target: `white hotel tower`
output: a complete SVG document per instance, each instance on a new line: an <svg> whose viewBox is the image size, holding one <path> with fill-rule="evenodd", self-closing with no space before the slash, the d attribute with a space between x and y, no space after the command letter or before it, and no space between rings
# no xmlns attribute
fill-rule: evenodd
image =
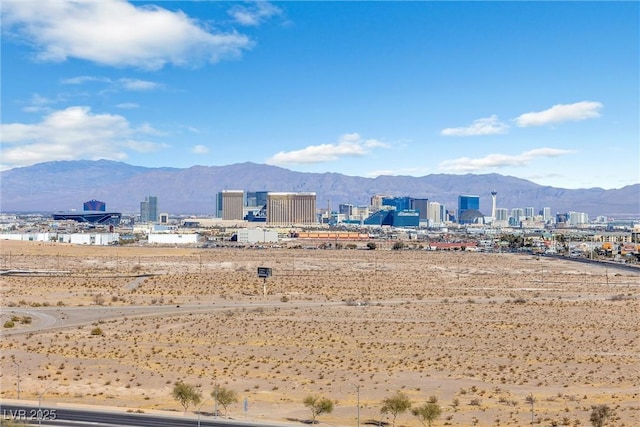
<svg viewBox="0 0 640 427"><path fill-rule="evenodd" d="M497 193L495 190L491 192L492 200L492 219L494 220L496 219L496 215L497 203L496 204L497 197Z"/></svg>

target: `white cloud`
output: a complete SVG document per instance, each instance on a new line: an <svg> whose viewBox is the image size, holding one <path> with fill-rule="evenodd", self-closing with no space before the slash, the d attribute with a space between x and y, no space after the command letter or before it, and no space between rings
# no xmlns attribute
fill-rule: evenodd
<svg viewBox="0 0 640 427"><path fill-rule="evenodd" d="M203 145L196 145L192 148L192 152L195 154L205 154L209 153L209 148Z"/></svg>
<svg viewBox="0 0 640 427"><path fill-rule="evenodd" d="M124 109L134 109L139 108L139 104L130 102L125 102L127 103L121 103L116 105L117 108Z"/></svg>
<svg viewBox="0 0 640 427"><path fill-rule="evenodd" d="M472 172L486 169L508 167L526 166L532 161L538 158L544 158L557 157L573 153L571 150L566 150L550 148L540 148L524 152L518 155L496 154L490 154L484 157L473 159L466 157L441 162L438 166L439 170L449 172Z"/></svg>
<svg viewBox="0 0 640 427"><path fill-rule="evenodd" d="M75 85L79 85L91 82L103 82L110 83L111 79L105 77L89 76L78 76L70 78L64 79L60 82L64 84Z"/></svg>
<svg viewBox="0 0 640 427"><path fill-rule="evenodd" d="M0 136L3 164L11 167L24 166L40 162L56 160L95 159L111 159L120 160L128 157L124 148L142 152L155 151L165 145L152 142L137 140L138 130L149 131L151 127L143 124L140 130L133 129L125 117L111 114L93 114L88 106L77 106L53 112L44 117L41 122L33 124L13 123L0 125Z"/></svg>
<svg viewBox="0 0 640 427"><path fill-rule="evenodd" d="M148 91L160 88L163 85L153 82L144 80L136 79L123 78L118 80L118 82L124 89L132 91Z"/></svg>
<svg viewBox="0 0 640 427"><path fill-rule="evenodd" d="M578 121L600 117L600 110L603 106L601 102L585 101L571 104L558 104L546 110L538 112L531 112L520 115L515 120L519 127L540 126L571 121Z"/></svg>
<svg viewBox="0 0 640 427"><path fill-rule="evenodd" d="M448 136L476 136L487 135L502 134L507 132L509 127L508 125L500 121L496 115L493 115L487 118L481 118L473 121L471 125L466 127L446 128L441 131L441 135Z"/></svg>
<svg viewBox="0 0 640 427"><path fill-rule="evenodd" d="M138 6L123 0L72 0L39 1L5 0L3 4L2 24L4 30L23 38L37 49L38 60L61 62L71 57L91 61L99 64L118 67L131 66L151 70L158 69L169 63L180 66L190 66L204 62L216 62L224 58L239 56L243 50L251 47L252 43L248 37L233 31L225 33L212 31L180 11L173 12L155 5Z"/></svg>
<svg viewBox="0 0 640 427"><path fill-rule="evenodd" d="M166 135L166 133L160 131L152 127L149 123L145 122L143 123L137 129L136 127L136 132L138 133L151 135L162 136Z"/></svg>
<svg viewBox="0 0 640 427"><path fill-rule="evenodd" d="M28 100L28 105L21 109L25 112L36 112L49 111L50 109L49 105L54 104L56 101L50 99L42 96L38 94L33 94L29 101Z"/></svg>
<svg viewBox="0 0 640 427"><path fill-rule="evenodd" d="M106 83L114 90L143 91L149 91L158 89L163 87L163 85L152 81L130 78L121 78L115 81L107 77L89 76L79 76L70 78L62 80L62 84L79 85L92 82Z"/></svg>
<svg viewBox="0 0 640 427"><path fill-rule="evenodd" d="M277 7L266 1L257 1L250 6L243 6L237 5L232 7L228 12L238 24L246 26L257 26L274 16L281 15L282 11Z"/></svg>
<svg viewBox="0 0 640 427"><path fill-rule="evenodd" d="M364 141L358 133L344 134L336 143L311 146L298 150L286 152L279 152L266 161L267 164L276 165L319 163L338 160L343 157L361 157L366 155L374 148L384 148L389 146L385 143L372 139Z"/></svg>

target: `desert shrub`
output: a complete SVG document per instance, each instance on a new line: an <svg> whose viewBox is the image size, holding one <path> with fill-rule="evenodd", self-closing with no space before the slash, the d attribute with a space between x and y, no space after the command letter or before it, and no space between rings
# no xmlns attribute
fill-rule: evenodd
<svg viewBox="0 0 640 427"><path fill-rule="evenodd" d="M392 250L402 250L404 247L405 246L403 242L399 241L397 243L396 241L392 247Z"/></svg>
<svg viewBox="0 0 640 427"><path fill-rule="evenodd" d="M91 333L91 335L99 336L104 335L104 334L101 328L100 327L96 327L92 329L90 333Z"/></svg>
<svg viewBox="0 0 640 427"><path fill-rule="evenodd" d="M3 326L5 327L3 328L12 328L16 325L15 324L13 321L9 320L5 322Z"/></svg>

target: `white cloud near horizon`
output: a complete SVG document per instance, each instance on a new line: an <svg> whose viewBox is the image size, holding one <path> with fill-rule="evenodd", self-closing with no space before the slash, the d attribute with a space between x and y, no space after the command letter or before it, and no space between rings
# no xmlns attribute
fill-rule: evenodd
<svg viewBox="0 0 640 427"><path fill-rule="evenodd" d="M473 121L471 125L465 127L447 128L443 129L440 133L444 136L477 136L490 135L503 134L507 132L509 128L508 125L500 121L496 115L485 118L481 118Z"/></svg>
<svg viewBox="0 0 640 427"><path fill-rule="evenodd" d="M109 114L94 114L88 106L75 106L49 113L38 123L33 124L13 123L0 125L0 141L2 145L1 154L3 165L9 167L25 166L46 161L86 159L101 159L122 160L127 158L126 149L142 152L152 152L167 146L166 145L137 138L141 135L158 134L151 126L145 123L134 129L124 116Z"/></svg>
<svg viewBox="0 0 640 427"><path fill-rule="evenodd" d="M195 145L192 149L192 153L197 154L208 154L209 152L209 148L203 145Z"/></svg>
<svg viewBox="0 0 640 427"><path fill-rule="evenodd" d="M257 26L274 16L282 15L282 11L281 9L266 1L256 1L249 6L245 5L236 5L230 8L228 12L235 22L241 25L248 26Z"/></svg>
<svg viewBox="0 0 640 427"><path fill-rule="evenodd" d="M286 152L282 151L267 159L266 163L272 165L303 164L319 163L333 161L337 160L344 157L362 157L370 153L373 148L387 148L388 144L379 141L374 139L365 140L357 133L343 134L336 143L308 146L302 149Z"/></svg>
<svg viewBox="0 0 640 427"><path fill-rule="evenodd" d="M571 104L557 104L546 110L538 112L530 112L521 115L514 120L519 127L541 126L571 121L578 121L600 117L600 111L603 107L603 103L591 101L584 101Z"/></svg>
<svg viewBox="0 0 640 427"><path fill-rule="evenodd" d="M205 62L214 63L226 58L240 56L243 50L250 49L253 43L248 37L235 31L215 32L180 11L173 12L156 5L137 6L124 0L78 0L36 1L4 0L3 4L2 23L3 31L23 39L36 49L36 59L43 61L62 62L70 58L77 58L108 66L121 67L130 66L148 70L157 70L168 64L191 67Z"/></svg>
<svg viewBox="0 0 640 427"><path fill-rule="evenodd" d="M490 154L484 157L474 159L466 157L441 162L438 166L439 170L445 172L471 172L495 168L512 167L525 166L534 160L540 158L548 158L557 157L573 153L575 151L550 148L540 148L538 149L530 150L517 155L497 154Z"/></svg>

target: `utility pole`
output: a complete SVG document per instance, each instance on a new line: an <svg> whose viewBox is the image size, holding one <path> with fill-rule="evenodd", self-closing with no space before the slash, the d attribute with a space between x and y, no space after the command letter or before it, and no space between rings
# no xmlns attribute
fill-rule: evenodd
<svg viewBox="0 0 640 427"><path fill-rule="evenodd" d="M12 362L17 368L17 398L19 401L20 397L20 365L14 360L12 360Z"/></svg>

